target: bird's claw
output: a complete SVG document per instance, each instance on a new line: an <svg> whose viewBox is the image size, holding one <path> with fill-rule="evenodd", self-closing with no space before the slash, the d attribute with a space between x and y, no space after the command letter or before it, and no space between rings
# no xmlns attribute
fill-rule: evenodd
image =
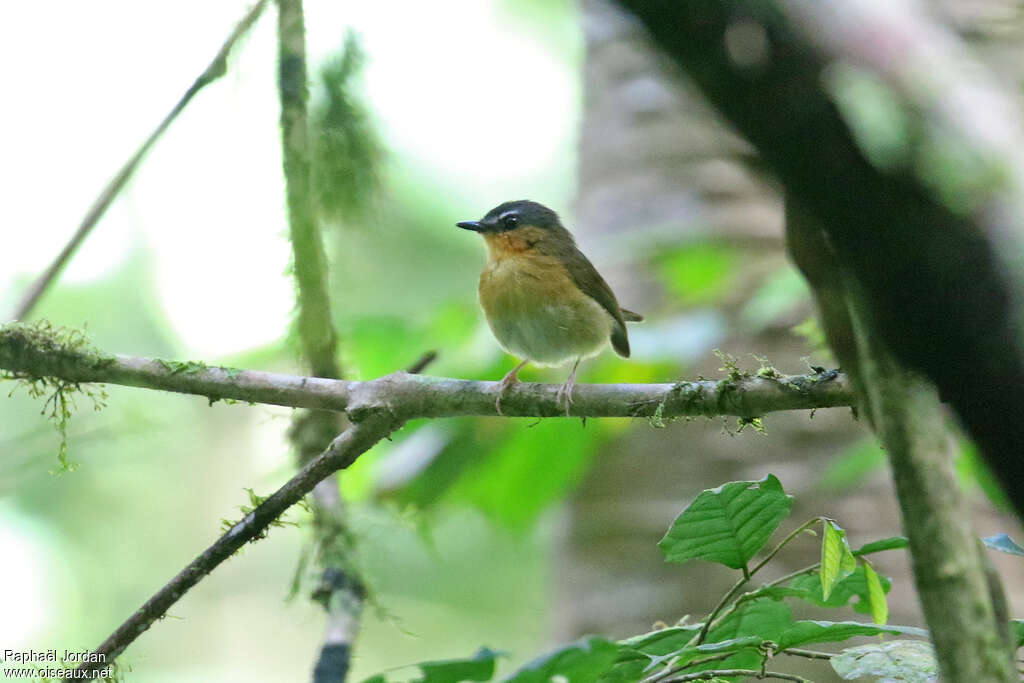
<svg viewBox="0 0 1024 683"><path fill-rule="evenodd" d="M574 402L572 395L575 387L575 381L567 381L561 385L556 395L556 404L560 406L564 404L565 410L565 416L570 418L570 409Z"/></svg>
<svg viewBox="0 0 1024 683"><path fill-rule="evenodd" d="M514 384L519 383L519 379L514 376L507 376L499 382L498 389L498 394L495 401L495 408L498 415L504 417L504 413L501 409L501 401L506 391Z"/></svg>

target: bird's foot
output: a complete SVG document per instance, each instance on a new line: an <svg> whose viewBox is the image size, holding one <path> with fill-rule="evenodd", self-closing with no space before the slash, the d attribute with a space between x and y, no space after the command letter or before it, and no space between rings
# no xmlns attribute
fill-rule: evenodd
<svg viewBox="0 0 1024 683"><path fill-rule="evenodd" d="M510 374L508 375L499 382L498 389L498 394L495 401L495 405L496 411L499 416L504 416L501 407L501 402L504 395L508 388L514 384L519 383L518 377Z"/></svg>
<svg viewBox="0 0 1024 683"><path fill-rule="evenodd" d="M560 387L556 395L556 405L565 405L565 413L566 417L570 417L570 408L574 402L573 398L573 394L576 384L576 374L580 360L577 359L569 376L565 382Z"/></svg>
<svg viewBox="0 0 1024 683"><path fill-rule="evenodd" d="M570 409L574 401L572 396L575 386L575 379L567 380L567 381L561 385L556 395L556 404L560 406L564 405L566 417L570 417Z"/></svg>
<svg viewBox="0 0 1024 683"><path fill-rule="evenodd" d="M498 394L495 401L495 405L496 411L499 416L505 416L501 409L501 402L504 395L508 388L515 384L520 382L518 377L518 373L525 365L529 361L523 361L507 374L498 384Z"/></svg>

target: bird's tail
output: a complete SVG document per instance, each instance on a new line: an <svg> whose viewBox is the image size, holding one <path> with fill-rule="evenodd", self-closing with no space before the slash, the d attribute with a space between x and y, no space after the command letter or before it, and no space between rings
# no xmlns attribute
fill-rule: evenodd
<svg viewBox="0 0 1024 683"><path fill-rule="evenodd" d="M643 316L637 313L630 311L626 309L620 309L622 314L623 320L627 322L640 322L644 320Z"/></svg>

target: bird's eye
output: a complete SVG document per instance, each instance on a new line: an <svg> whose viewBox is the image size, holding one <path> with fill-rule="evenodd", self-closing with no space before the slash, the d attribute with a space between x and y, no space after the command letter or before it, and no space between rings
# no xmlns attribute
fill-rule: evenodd
<svg viewBox="0 0 1024 683"><path fill-rule="evenodd" d="M518 224L519 220L518 216L514 215L508 215L503 218L503 225L506 230L514 229Z"/></svg>

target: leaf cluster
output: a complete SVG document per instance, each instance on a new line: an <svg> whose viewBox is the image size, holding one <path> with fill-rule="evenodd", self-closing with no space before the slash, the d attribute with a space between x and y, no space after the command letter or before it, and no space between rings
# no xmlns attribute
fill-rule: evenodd
<svg viewBox="0 0 1024 683"><path fill-rule="evenodd" d="M844 530L835 520L819 517L804 522L768 551L768 543L791 510L792 500L773 474L761 480L732 482L701 492L673 523L658 545L668 561L680 563L700 559L740 572L737 582L704 619L693 624L686 620L617 642L591 635L536 658L501 680L505 683L546 683L554 680L575 683L678 683L694 680L734 681L749 678L776 678L804 681L800 676L770 669L782 654L828 660L835 672L845 679L871 676L889 681L924 683L937 680L937 663L930 641L901 638L883 641L884 636L928 637L927 631L916 627L887 624L889 580L878 574L867 557L875 553L908 547L905 537L886 538L852 549ZM492 680L500 653L484 648L468 659L417 663L418 677L400 679L422 683L449 683ZM795 540L821 531L821 561L744 592L744 588L778 553ZM788 599L834 610L848 607L871 616L872 621L794 619ZM822 643L838 643L862 636L878 636L877 642L832 652L805 650L807 646ZM1008 537L1000 536L984 540L990 547L1014 554L1022 552ZM1017 645L1024 643L1024 621L1010 624ZM363 683L384 683L398 676L379 674Z"/></svg>

